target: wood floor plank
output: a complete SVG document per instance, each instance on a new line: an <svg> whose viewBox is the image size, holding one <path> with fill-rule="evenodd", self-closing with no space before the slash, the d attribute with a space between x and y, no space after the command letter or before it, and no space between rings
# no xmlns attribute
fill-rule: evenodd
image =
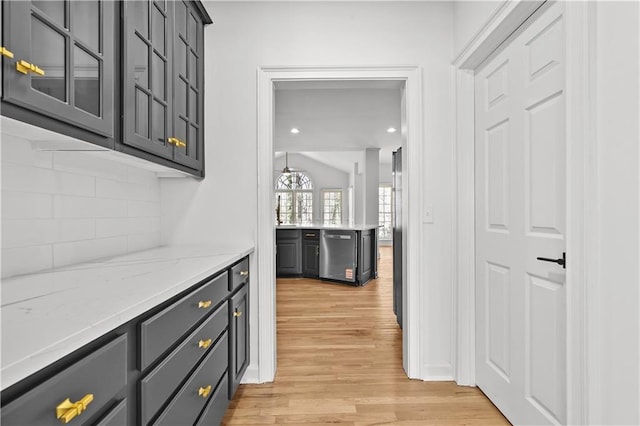
<svg viewBox="0 0 640 426"><path fill-rule="evenodd" d="M274 382L260 385L241 385L223 420L226 425L256 424L341 425L441 425L446 424L495 425L510 424L478 389L458 386L452 382L425 382L407 379L402 367L402 333L397 324L392 308L392 253L390 247L381 247L379 278L359 287L308 279L277 279L277 374Z"/></svg>

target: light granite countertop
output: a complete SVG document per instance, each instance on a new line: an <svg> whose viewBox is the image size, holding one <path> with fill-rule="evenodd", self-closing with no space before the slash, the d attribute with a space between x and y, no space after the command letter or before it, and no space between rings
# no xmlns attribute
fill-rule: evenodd
<svg viewBox="0 0 640 426"><path fill-rule="evenodd" d="M197 246L167 246L35 273L3 279L1 286L1 385L4 389L69 354L95 339L116 328L253 252L253 247L221 247L201 245Z"/></svg>
<svg viewBox="0 0 640 426"><path fill-rule="evenodd" d="M276 225L276 229L303 229L307 230L311 229L326 230L351 230L360 231L372 229L376 229L381 226L377 224L373 225L333 225L311 224L296 224L292 225Z"/></svg>

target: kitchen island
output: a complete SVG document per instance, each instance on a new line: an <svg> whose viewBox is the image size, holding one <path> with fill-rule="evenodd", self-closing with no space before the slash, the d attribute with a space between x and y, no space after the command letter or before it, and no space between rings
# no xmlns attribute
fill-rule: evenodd
<svg viewBox="0 0 640 426"><path fill-rule="evenodd" d="M369 280L377 277L377 233L378 225L329 225L310 224L306 225L282 225L276 226L276 273L278 277L303 277L342 282L354 285L365 285Z"/></svg>

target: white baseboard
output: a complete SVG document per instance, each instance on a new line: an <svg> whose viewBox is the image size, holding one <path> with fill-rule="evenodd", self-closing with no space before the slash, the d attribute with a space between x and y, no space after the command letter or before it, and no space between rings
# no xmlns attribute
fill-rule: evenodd
<svg viewBox="0 0 640 426"><path fill-rule="evenodd" d="M259 369L257 365L251 364L247 367L247 369L241 381L242 384L249 384L247 383L256 384L261 383L259 379Z"/></svg>
<svg viewBox="0 0 640 426"><path fill-rule="evenodd" d="M451 364L439 365L431 365L425 364L423 367L423 381L453 381L453 368Z"/></svg>

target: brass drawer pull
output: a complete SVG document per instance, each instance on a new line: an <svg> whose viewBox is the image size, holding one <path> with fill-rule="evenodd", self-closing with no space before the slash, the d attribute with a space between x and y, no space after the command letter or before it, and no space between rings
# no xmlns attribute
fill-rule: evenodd
<svg viewBox="0 0 640 426"><path fill-rule="evenodd" d="M44 70L35 65L23 60L19 60L16 64L16 70L21 73L26 74L29 72L32 72L37 74L41 76L44 76L45 74Z"/></svg>
<svg viewBox="0 0 640 426"><path fill-rule="evenodd" d="M207 348L211 345L212 341L212 339L210 338L206 340L200 340L198 343L199 348Z"/></svg>
<svg viewBox="0 0 640 426"><path fill-rule="evenodd" d="M1 56L5 56L9 58L13 58L14 56L13 52L10 51L4 47L0 46L0 54Z"/></svg>
<svg viewBox="0 0 640 426"><path fill-rule="evenodd" d="M186 143L177 138L173 137L169 137L168 139L167 137L167 142L176 146L177 147L186 147L187 145Z"/></svg>
<svg viewBox="0 0 640 426"><path fill-rule="evenodd" d="M240 311L234 311L233 314L234 317L240 317L242 314L242 312Z"/></svg>
<svg viewBox="0 0 640 426"><path fill-rule="evenodd" d="M69 398L65 400L56 407L56 418L61 422L65 424L69 423L76 417L82 413L94 399L94 394L87 394L78 401L74 403L71 402Z"/></svg>
<svg viewBox="0 0 640 426"><path fill-rule="evenodd" d="M240 276L247 276L249 275L249 271L241 271L239 272Z"/></svg>
<svg viewBox="0 0 640 426"><path fill-rule="evenodd" d="M212 301L210 300L206 300L208 301L199 301L198 304L198 308L200 308L204 309L208 308L212 305Z"/></svg>
<svg viewBox="0 0 640 426"><path fill-rule="evenodd" d="M213 386L209 385L205 387L200 387L198 390L198 395L206 399L211 391L212 387Z"/></svg>

